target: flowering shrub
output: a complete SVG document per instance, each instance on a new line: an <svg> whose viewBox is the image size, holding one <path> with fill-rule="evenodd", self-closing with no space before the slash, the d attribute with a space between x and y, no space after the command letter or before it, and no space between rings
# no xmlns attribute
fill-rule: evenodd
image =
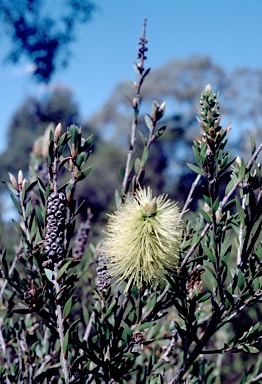
<svg viewBox="0 0 262 384"><path fill-rule="evenodd" d="M49 140L38 140L38 153L32 157L27 180L20 170L17 177L11 174L8 186L12 193L12 200L20 216L20 222L14 221L20 240L12 261L4 250L1 257L0 368L1 382L12 383L206 383L229 382L230 369L222 367L228 353L235 352L260 355L261 337L259 305L262 299L261 234L260 236L262 205L261 170L257 159L262 149L262 143L257 147L252 137L250 158L247 163L239 157L233 159L226 150L227 137L230 127L222 129L217 95L208 84L201 95L199 112L200 136L194 140L193 148L196 164L187 164L196 174L196 178L181 209L165 195L155 196L150 187L143 185L143 179L148 163L148 153L153 144L164 132L166 127L157 127L165 111L165 103L153 102L151 113L144 116L149 136L142 136L143 146L141 156L137 157L136 142L138 119L141 102L140 90L149 71L144 68L146 41L144 25L138 53L139 62L134 65L139 79L134 83L133 114L129 149L122 175L122 190L116 193L116 212L110 215L104 239L95 247L88 243L89 232L92 228L92 213L88 209L85 222L79 225L77 215L83 205L77 206L75 195L76 185L87 177L91 169L87 164L93 137L83 139L81 128L72 124L64 134L60 124L49 135ZM236 368L236 376L232 379L242 383L261 382L261 359L257 358L253 365ZM201 182L205 185L198 213L189 212L196 185ZM250 317L250 325L242 328L237 325L241 314L248 316L252 308L256 310ZM233 371L236 363L232 361Z"/></svg>

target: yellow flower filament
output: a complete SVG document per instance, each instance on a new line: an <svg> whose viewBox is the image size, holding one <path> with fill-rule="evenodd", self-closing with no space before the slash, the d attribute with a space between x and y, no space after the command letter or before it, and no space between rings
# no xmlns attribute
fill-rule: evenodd
<svg viewBox="0 0 262 384"><path fill-rule="evenodd" d="M125 291L126 292L131 285L141 286L143 282L150 284L163 280L170 269L175 269L178 263L178 255L181 236L181 222L177 205L173 202L167 199L167 196L161 195L153 199L151 188L137 190L136 196L128 197L125 203L114 214L109 216L108 231L105 240L105 250L109 260L109 271L112 277L117 277L117 284L128 278L128 282Z"/></svg>

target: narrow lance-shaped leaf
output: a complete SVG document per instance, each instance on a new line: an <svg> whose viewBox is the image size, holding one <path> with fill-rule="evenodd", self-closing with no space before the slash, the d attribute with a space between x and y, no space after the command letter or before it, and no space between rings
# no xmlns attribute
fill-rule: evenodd
<svg viewBox="0 0 262 384"><path fill-rule="evenodd" d="M141 163L139 158L136 158L135 163L135 173L138 174L140 169Z"/></svg>
<svg viewBox="0 0 262 384"><path fill-rule="evenodd" d="M199 210L201 214L205 220L208 224L211 224L211 218L208 212L205 211L201 209Z"/></svg>
<svg viewBox="0 0 262 384"><path fill-rule="evenodd" d="M85 179L85 178L90 172L92 168L90 165L89 167L88 167L82 171L78 177L77 176L77 181L81 181L81 180Z"/></svg>
<svg viewBox="0 0 262 384"><path fill-rule="evenodd" d="M204 176L205 176L205 174L203 170L197 166L189 163L187 163L187 165L190 169L196 173L201 175Z"/></svg>
<svg viewBox="0 0 262 384"><path fill-rule="evenodd" d="M8 276L8 265L6 259L7 254L6 252L6 248L3 252L1 261L3 270L5 276Z"/></svg>
<svg viewBox="0 0 262 384"><path fill-rule="evenodd" d="M73 123L69 128L70 141L72 144L76 144L77 140L78 132L77 133L77 128Z"/></svg>
<svg viewBox="0 0 262 384"><path fill-rule="evenodd" d="M146 146L147 142L147 137L145 136L144 135L139 129L138 132L138 133L141 139L143 145Z"/></svg>
<svg viewBox="0 0 262 384"><path fill-rule="evenodd" d="M35 186L38 182L38 180L33 181L32 183L28 185L26 189L26 193L30 192Z"/></svg>
<svg viewBox="0 0 262 384"><path fill-rule="evenodd" d="M58 171L64 166L65 166L67 162L71 159L73 158L70 156L69 157L63 158L61 162L60 162L58 167Z"/></svg>
<svg viewBox="0 0 262 384"><path fill-rule="evenodd" d="M137 65L138 64L134 62L133 67L134 70L136 74L140 75L140 71Z"/></svg>
<svg viewBox="0 0 262 384"><path fill-rule="evenodd" d="M27 184L23 183L21 193L21 200L24 205L24 203L26 195L26 185Z"/></svg>
<svg viewBox="0 0 262 384"><path fill-rule="evenodd" d="M20 235L24 238L26 238L26 235L24 231L19 224L20 223L18 223L14 220L12 218L12 221L16 229Z"/></svg>
<svg viewBox="0 0 262 384"><path fill-rule="evenodd" d="M70 329L68 329L64 337L63 342L63 354L66 355L68 346L69 337L69 333Z"/></svg>
<svg viewBox="0 0 262 384"><path fill-rule="evenodd" d="M84 143L81 147L81 152L82 152L88 149L92 143L93 139L93 134L91 135L86 139Z"/></svg>
<svg viewBox="0 0 262 384"><path fill-rule="evenodd" d="M126 83L127 83L133 91L134 88L134 82L130 81L132 80L126 79Z"/></svg>
<svg viewBox="0 0 262 384"><path fill-rule="evenodd" d="M213 250L208 247L204 244L202 244L202 246L204 253L208 258L211 262L215 262L215 258Z"/></svg>
<svg viewBox="0 0 262 384"><path fill-rule="evenodd" d="M214 202L212 206L212 211L215 213L217 210L219 206L220 200L219 196Z"/></svg>
<svg viewBox="0 0 262 384"><path fill-rule="evenodd" d="M130 160L128 168L128 173L130 174L132 171L134 164L134 160L133 156Z"/></svg>
<svg viewBox="0 0 262 384"><path fill-rule="evenodd" d="M198 146L193 145L192 147L194 156L196 161L199 166L201 165L201 157L200 155Z"/></svg>
<svg viewBox="0 0 262 384"><path fill-rule="evenodd" d="M124 328L122 332L122 338L125 343L129 342L128 341L132 336L132 331L128 325L126 324L125 323Z"/></svg>
<svg viewBox="0 0 262 384"><path fill-rule="evenodd" d="M32 203L31 199L27 202L26 206L26 210L25 212L27 220L29 216L30 216L32 212Z"/></svg>
<svg viewBox="0 0 262 384"><path fill-rule="evenodd" d="M15 190L15 188L12 184L8 182L4 182L4 184L6 184L9 189L14 195L18 196L18 192L16 188Z"/></svg>
<svg viewBox="0 0 262 384"><path fill-rule="evenodd" d="M155 133L154 137L155 135L155 139L160 138L158 137L162 136L166 129L166 126L162 126L162 127L158 129L159 130Z"/></svg>
<svg viewBox="0 0 262 384"><path fill-rule="evenodd" d="M106 312L105 317L106 318L108 317L117 310L118 306L118 305L117 301L115 301L111 303Z"/></svg>
<svg viewBox="0 0 262 384"><path fill-rule="evenodd" d="M115 204L117 208L121 205L121 201L122 201L120 194L118 190L115 190Z"/></svg>
<svg viewBox="0 0 262 384"><path fill-rule="evenodd" d="M79 154L76 160L76 164L78 167L82 167L81 166L87 159L87 153L83 152Z"/></svg>
<svg viewBox="0 0 262 384"><path fill-rule="evenodd" d="M73 302L73 298L71 296L68 301L66 303L63 310L63 318L66 319L70 313L72 306Z"/></svg>
<svg viewBox="0 0 262 384"><path fill-rule="evenodd" d="M142 331L146 329L150 328L155 325L155 322L146 322L142 324L138 324L135 329L137 330L135 331Z"/></svg>
<svg viewBox="0 0 262 384"><path fill-rule="evenodd" d="M68 142L70 138L68 134L68 132L66 132L59 138L58 145L59 146L63 146Z"/></svg>
<svg viewBox="0 0 262 384"><path fill-rule="evenodd" d="M76 216L83 208L87 201L87 199L84 199L80 204L76 210L74 215Z"/></svg>
<svg viewBox="0 0 262 384"><path fill-rule="evenodd" d="M58 281L63 275L66 271L70 264L71 264L72 260L70 259L71 260L67 260L63 266L62 266L58 272L56 279Z"/></svg>
<svg viewBox="0 0 262 384"><path fill-rule="evenodd" d="M53 278L53 271L49 269L45 268L44 271L46 276L48 280L52 282Z"/></svg>
<svg viewBox="0 0 262 384"><path fill-rule="evenodd" d="M11 194L11 196L10 194L12 200L15 207L21 216L22 214L22 209L18 200L15 196Z"/></svg>
<svg viewBox="0 0 262 384"><path fill-rule="evenodd" d="M141 166L144 167L145 167L148 157L148 149L149 148L145 147L144 148L141 160Z"/></svg>
<svg viewBox="0 0 262 384"><path fill-rule="evenodd" d="M239 168L239 180L241 180L241 182L244 178L246 169L245 161L241 158L241 162Z"/></svg>
<svg viewBox="0 0 262 384"><path fill-rule="evenodd" d="M120 164L119 168L119 172L120 180L123 181L125 173L125 170L124 169Z"/></svg>
<svg viewBox="0 0 262 384"><path fill-rule="evenodd" d="M145 122L148 129L151 130L153 126L153 121L150 115L148 114L146 114L145 117Z"/></svg>
<svg viewBox="0 0 262 384"><path fill-rule="evenodd" d="M151 69L152 68L148 68L147 71L146 69L143 75L143 78L145 78L149 73Z"/></svg>

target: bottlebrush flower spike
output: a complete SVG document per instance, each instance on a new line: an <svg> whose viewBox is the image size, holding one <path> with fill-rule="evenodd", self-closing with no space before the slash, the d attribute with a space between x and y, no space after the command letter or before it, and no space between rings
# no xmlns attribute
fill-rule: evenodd
<svg viewBox="0 0 262 384"><path fill-rule="evenodd" d="M114 214L110 215L108 223L108 229L105 239L105 251L109 261L109 272L112 277L117 277L117 283L128 280L125 292L133 285L140 287L143 283L148 284L152 284L165 280L166 275L176 268L178 264L178 257L182 228L182 222L179 216L179 211L177 204L168 199L166 195L161 195L153 198L151 188L139 189L134 196L127 197L126 201Z"/></svg>

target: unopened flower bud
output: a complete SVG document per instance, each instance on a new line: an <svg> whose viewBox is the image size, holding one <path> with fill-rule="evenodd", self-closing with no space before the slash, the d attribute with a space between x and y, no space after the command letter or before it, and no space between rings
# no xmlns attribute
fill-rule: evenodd
<svg viewBox="0 0 262 384"><path fill-rule="evenodd" d="M12 173L8 172L9 173L9 177L12 184L15 188L16 190L18 186L17 181L15 177Z"/></svg>
<svg viewBox="0 0 262 384"><path fill-rule="evenodd" d="M70 159L69 162L69 171L72 171L74 168L74 164L72 159Z"/></svg>
<svg viewBox="0 0 262 384"><path fill-rule="evenodd" d="M156 117L158 113L159 107L159 103L157 101L153 101L152 106L152 115L151 115L153 120L156 120Z"/></svg>
<svg viewBox="0 0 262 384"><path fill-rule="evenodd" d="M212 137L216 136L215 135L215 130L212 126L209 130L209 135Z"/></svg>
<svg viewBox="0 0 262 384"><path fill-rule="evenodd" d="M76 147L75 143L72 143L71 150L71 155L73 158L77 158L76 157L78 153L78 151Z"/></svg>
<svg viewBox="0 0 262 384"><path fill-rule="evenodd" d="M24 178L22 182L22 188L24 188L25 187L27 183L27 179Z"/></svg>
<svg viewBox="0 0 262 384"><path fill-rule="evenodd" d="M163 115L165 112L166 102L164 102L160 105L159 110L161 110Z"/></svg>
<svg viewBox="0 0 262 384"><path fill-rule="evenodd" d="M203 93L208 96L212 94L212 88L210 84L206 85L206 86Z"/></svg>
<svg viewBox="0 0 262 384"><path fill-rule="evenodd" d="M157 120L160 120L163 116L165 112L165 107L166 103L164 101L159 107L157 111Z"/></svg>
<svg viewBox="0 0 262 384"><path fill-rule="evenodd" d="M134 97L132 101L132 106L133 104L134 109L137 109L138 105L138 98L136 97Z"/></svg>
<svg viewBox="0 0 262 384"><path fill-rule="evenodd" d="M79 169L76 167L75 166L74 174L74 178L77 179L79 177L80 173Z"/></svg>
<svg viewBox="0 0 262 384"><path fill-rule="evenodd" d="M47 159L49 151L50 131L52 130L52 126L50 123L46 129L43 136L42 147L42 156Z"/></svg>
<svg viewBox="0 0 262 384"><path fill-rule="evenodd" d="M23 174L22 170L19 170L18 175L18 185L21 186L22 186L23 178Z"/></svg>
<svg viewBox="0 0 262 384"><path fill-rule="evenodd" d="M207 115L207 121L210 123L214 122L213 121L213 116L210 110L208 110Z"/></svg>
<svg viewBox="0 0 262 384"><path fill-rule="evenodd" d="M241 166L241 160L240 156L237 156L236 158L236 162L239 167Z"/></svg>
<svg viewBox="0 0 262 384"><path fill-rule="evenodd" d="M142 213L142 216L145 217L151 217L155 215L157 211L157 207L156 198L153 198L153 200L144 206Z"/></svg>
<svg viewBox="0 0 262 384"><path fill-rule="evenodd" d="M221 116L219 116L214 122L214 127L215 129L219 127L221 118Z"/></svg>
<svg viewBox="0 0 262 384"><path fill-rule="evenodd" d="M43 136L39 136L34 142L33 147L33 151L32 149L33 154L37 156L37 157L41 157L42 155L43 138Z"/></svg>
<svg viewBox="0 0 262 384"><path fill-rule="evenodd" d="M62 127L61 123L58 123L55 129L54 136L55 140L59 139L61 136L62 131Z"/></svg>

